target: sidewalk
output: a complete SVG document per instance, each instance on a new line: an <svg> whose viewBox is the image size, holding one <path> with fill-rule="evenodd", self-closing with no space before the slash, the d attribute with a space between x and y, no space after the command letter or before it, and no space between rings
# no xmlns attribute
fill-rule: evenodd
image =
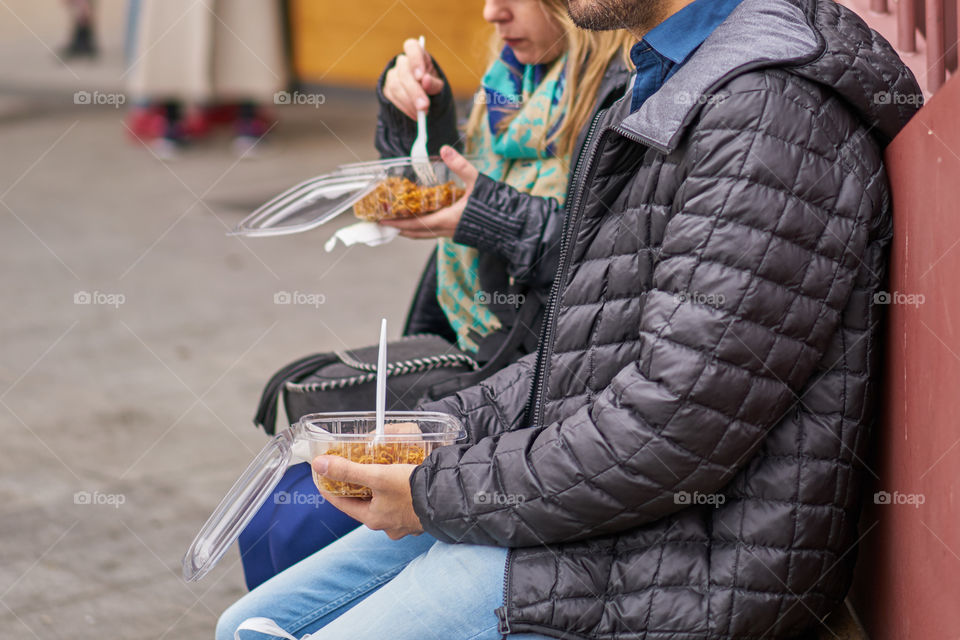
<svg viewBox="0 0 960 640"><path fill-rule="evenodd" d="M322 251L334 226L298 236L244 241L224 234L250 210L284 188L344 162L373 158L374 103L368 98L331 90L323 106L279 109L280 122L260 160L238 161L225 138L188 151L167 165L125 138L122 108L73 104L77 88L116 91L122 87L118 39L109 40L100 63L74 68L79 80L58 64L37 36L53 48L64 31L57 6L7 0L0 13L18 10L29 29L8 14L0 22L0 252L3 264L0 380L0 637L45 639L210 639L218 613L245 591L235 547L202 583L189 585L180 580L180 558L203 521L266 440L250 423L261 386L276 368L305 353L376 342L380 316L388 317L392 335L398 336L408 302L431 245L401 239L385 247ZM279 290L323 294L326 303L318 307L273 304ZM102 2L104 13L124 3ZM77 304L86 292L95 304Z"/></svg>

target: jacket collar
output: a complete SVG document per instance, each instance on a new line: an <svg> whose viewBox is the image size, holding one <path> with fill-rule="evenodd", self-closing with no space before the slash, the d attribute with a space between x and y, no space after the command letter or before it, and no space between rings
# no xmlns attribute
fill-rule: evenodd
<svg viewBox="0 0 960 640"><path fill-rule="evenodd" d="M699 107L709 101L711 90L736 73L762 66L777 66L787 63L797 63L812 59L823 50L823 40L812 26L801 5L808 4L802 0L744 0L713 32L693 54L689 61L672 76L659 91L646 100L640 109L621 120L619 127L665 153L675 150L686 125Z"/></svg>

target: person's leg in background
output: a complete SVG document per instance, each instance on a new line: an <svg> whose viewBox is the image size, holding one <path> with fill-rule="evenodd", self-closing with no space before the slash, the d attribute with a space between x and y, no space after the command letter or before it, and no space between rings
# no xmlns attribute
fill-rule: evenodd
<svg viewBox="0 0 960 640"><path fill-rule="evenodd" d="M59 52L63 58L94 57L98 54L93 24L93 5L92 0L65 0L71 15L72 36L70 42Z"/></svg>

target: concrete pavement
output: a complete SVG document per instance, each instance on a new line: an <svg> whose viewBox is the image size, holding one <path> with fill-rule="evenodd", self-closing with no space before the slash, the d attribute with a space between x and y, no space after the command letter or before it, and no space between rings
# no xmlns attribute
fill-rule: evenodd
<svg viewBox="0 0 960 640"><path fill-rule="evenodd" d="M375 106L369 96L332 91L323 106L281 108L281 122L259 160L238 161L225 137L185 152L176 162L164 163L125 137L122 108L73 104L75 90L123 91L118 28L123 2L101 2L105 51L100 63L63 66L51 54L66 30L57 6L10 0L2 5L0 69L0 309L0 547L0 638L84 639L209 639L218 613L245 591L235 548L204 581L189 586L180 579L180 559L196 531L267 438L250 424L261 386L276 368L305 353L376 342L379 318L386 315L396 336L430 245L403 240L375 249L363 247L325 253L321 247L336 225L299 236L254 240L228 238L224 232L262 201L294 183L345 162L371 158ZM321 307L273 304L279 291L323 294Z"/></svg>

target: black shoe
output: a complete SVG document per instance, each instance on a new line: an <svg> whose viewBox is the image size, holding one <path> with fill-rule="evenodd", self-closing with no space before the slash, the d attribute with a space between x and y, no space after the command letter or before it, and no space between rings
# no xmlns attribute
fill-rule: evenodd
<svg viewBox="0 0 960 640"><path fill-rule="evenodd" d="M97 57L99 52L95 42L92 28L88 25L76 25L71 42L60 50L60 56L64 59L72 59L84 57L91 58Z"/></svg>

